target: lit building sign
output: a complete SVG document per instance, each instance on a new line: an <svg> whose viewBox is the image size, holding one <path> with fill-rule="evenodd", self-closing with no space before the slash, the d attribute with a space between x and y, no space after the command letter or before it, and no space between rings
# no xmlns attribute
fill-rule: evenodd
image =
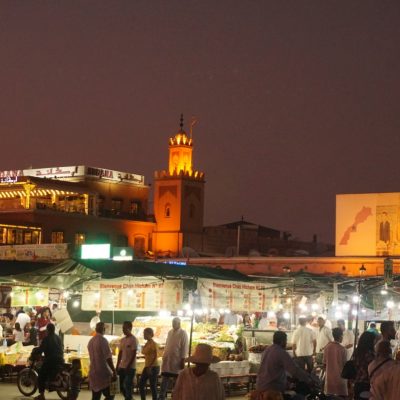
<svg viewBox="0 0 400 400"><path fill-rule="evenodd" d="M16 183L18 179L18 177L16 176L13 177L9 176L8 177L4 177L0 178L0 183Z"/></svg>
<svg viewBox="0 0 400 400"><path fill-rule="evenodd" d="M81 247L81 259L110 259L110 248L111 248L110 244L83 244Z"/></svg>
<svg viewBox="0 0 400 400"><path fill-rule="evenodd" d="M7 171L0 171L0 178L1 182L8 182L8 180L12 180L14 182L17 180L18 176L23 176L23 170L11 170Z"/></svg>
<svg viewBox="0 0 400 400"><path fill-rule="evenodd" d="M119 182L126 182L140 184L144 184L144 176L132 173L124 172L94 167L80 166L66 166L64 167L56 167L33 169L0 171L0 182L8 182L12 183L16 182L18 176L29 176L43 178L58 179L63 180L63 179L93 177L104 180Z"/></svg>
<svg viewBox="0 0 400 400"><path fill-rule="evenodd" d="M129 247L114 247L113 250L113 260L118 261L128 261L133 260L133 254L134 256L133 249Z"/></svg>
<svg viewBox="0 0 400 400"><path fill-rule="evenodd" d="M176 261L170 260L172 261L164 261L163 263L175 265L181 266L185 266L188 264L184 261Z"/></svg>

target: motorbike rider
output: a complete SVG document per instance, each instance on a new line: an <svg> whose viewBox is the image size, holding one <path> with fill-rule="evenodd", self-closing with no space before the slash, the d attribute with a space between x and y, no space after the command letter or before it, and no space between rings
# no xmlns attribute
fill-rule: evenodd
<svg viewBox="0 0 400 400"><path fill-rule="evenodd" d="M44 395L46 382L54 381L57 374L62 368L64 363L63 354L63 348L60 337L55 334L55 325L50 323L46 326L47 333L37 351L40 354L44 353L43 363L38 373L38 385L39 395L34 398L37 400L46 400Z"/></svg>
<svg viewBox="0 0 400 400"><path fill-rule="evenodd" d="M300 381L312 386L314 385L314 381L310 374L298 367L286 351L287 337L286 333L282 331L276 331L273 336L273 344L265 349L262 358L260 367L257 378L256 388L258 392L272 391L279 392L286 398L284 393L287 389L287 380L286 371L293 377L296 378ZM304 397L294 397L295 400L300 399Z"/></svg>

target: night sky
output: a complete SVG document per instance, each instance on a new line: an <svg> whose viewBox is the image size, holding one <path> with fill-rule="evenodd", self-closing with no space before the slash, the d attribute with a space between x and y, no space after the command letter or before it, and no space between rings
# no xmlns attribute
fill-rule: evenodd
<svg viewBox="0 0 400 400"><path fill-rule="evenodd" d="M336 193L400 191L400 1L225 0L173 1L96 0L20 1L5 0L0 3L0 93L1 170L70 165L89 165L144 174L148 184L153 181L153 171L167 168L168 138L178 130L180 112L200 118L194 132L196 168L207 173L205 224L210 225L224 223L242 218L274 228L291 231L294 237L310 240L315 232L321 240L334 242L335 197Z"/></svg>

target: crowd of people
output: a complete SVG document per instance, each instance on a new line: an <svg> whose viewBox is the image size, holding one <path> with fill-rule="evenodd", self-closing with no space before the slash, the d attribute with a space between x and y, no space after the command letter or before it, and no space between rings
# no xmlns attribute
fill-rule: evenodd
<svg viewBox="0 0 400 400"><path fill-rule="evenodd" d="M158 345L153 339L154 333L151 327L144 329L143 335L146 342L141 351L145 358L145 365L138 381L141 400L146 400L146 385L148 380L153 400L164 400L171 389L173 400L224 400L224 388L217 373L209 369L210 364L218 362L218 358L212 355L212 348L207 344L198 344L193 354L188 358L189 343L187 332L181 328L181 321L178 316L172 319L172 328L168 333L162 359L161 370L158 360ZM136 371L136 358L138 350L138 340L132 333L132 323L128 320L122 324L124 336L120 343L117 362L114 367L110 346L104 336L105 324L99 321L96 325L96 334L89 342L88 347L90 362L89 382L92 392L92 400L99 400L102 395L108 400L113 400L115 393L111 390L112 384L119 376L120 388L125 400L132 400L132 384ZM185 368L186 361L195 365L191 368ZM157 384L160 371L161 371L161 381L159 390Z"/></svg>
<svg viewBox="0 0 400 400"><path fill-rule="evenodd" d="M313 373L315 366L321 368L325 373L320 375L324 380L323 391L326 395L341 399L352 399L391 400L400 399L400 387L397 382L397 378L400 371L400 363L396 361L397 349L394 345L396 336L394 321L383 321L378 332L374 323L360 336L354 349L355 339L353 333L345 328L345 321L339 319L333 329L327 326L327 321L322 317L318 317L318 328L310 324L310 318L300 318L298 327L294 332L291 340L293 344L293 358L290 357L286 350L287 337L285 332L279 331L275 332L273 339L273 344L264 351L260 368L257 379L257 390L253 394L253 400L272 398L277 399L299 399L304 398L299 395L289 397L284 393L288 386L287 374L312 388L321 383ZM343 376L346 368L352 370L352 376L347 379Z"/></svg>
<svg viewBox="0 0 400 400"><path fill-rule="evenodd" d="M380 323L380 331L373 322L356 342L353 332L347 328L344 320L336 321L335 327L322 316L316 318L300 317L291 338L293 357L286 350L288 338L285 331L277 329L273 336L273 344L264 349L256 383L256 390L250 395L253 400L270 399L302 399L301 395L287 396L288 376L312 388L321 383L315 376L316 367L324 371L322 389L325 394L343 399L354 399L389 400L400 399L400 386L396 384L400 371L400 363L396 359L397 349L393 345L396 334L394 321L387 321ZM199 344L189 358L189 342L187 332L182 328L179 316L172 319L172 328L168 333L161 364L159 361L159 346L154 340L154 330L148 326L143 333L145 344L140 350L145 359L144 368L137 380L141 400L145 400L148 386L153 400L165 400L170 391L174 400L224 400L224 388L218 375L209 368L211 364L219 361L212 353L212 348L206 344ZM132 332L132 322L126 321L122 325L123 337L119 342L117 362L114 366L110 345L104 336L106 324L98 320L95 326L95 334L90 340L88 346L90 361L89 382L93 400L100 400L103 394L106 400L113 400L115 395L115 383L119 381L119 389L125 400L132 400L133 384L136 373L136 360L139 349L139 342ZM37 313L32 309L24 308L3 314L3 329L1 333L8 343L18 342L38 346L38 352L44 355L44 362L39 374L38 384L39 392L38 400L45 400L45 382L53 379L63 363L63 347L49 309L45 307ZM71 371L70 400L76 400L79 396L82 373L79 360L74 360ZM247 327L254 326L254 319L249 316L230 313L226 323L233 321ZM355 373L350 377L344 376L344 369L350 365ZM215 323L221 323L220 318L214 317ZM184 368L188 362L194 365L189 368ZM263 314L257 322L262 323Z"/></svg>
<svg viewBox="0 0 400 400"><path fill-rule="evenodd" d="M52 318L52 313L49 307L38 308L26 307L22 307L15 309L9 309L0 316L0 338L7 341L7 347L15 343L19 343L26 346L30 345L37 346L47 334L46 328L49 323L55 324L55 322Z"/></svg>

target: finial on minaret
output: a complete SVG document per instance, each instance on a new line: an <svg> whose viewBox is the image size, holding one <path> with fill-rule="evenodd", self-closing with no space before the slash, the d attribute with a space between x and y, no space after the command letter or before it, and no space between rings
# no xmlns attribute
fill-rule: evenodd
<svg viewBox="0 0 400 400"><path fill-rule="evenodd" d="M183 112L180 117L180 131L183 132L183 121L184 123Z"/></svg>

